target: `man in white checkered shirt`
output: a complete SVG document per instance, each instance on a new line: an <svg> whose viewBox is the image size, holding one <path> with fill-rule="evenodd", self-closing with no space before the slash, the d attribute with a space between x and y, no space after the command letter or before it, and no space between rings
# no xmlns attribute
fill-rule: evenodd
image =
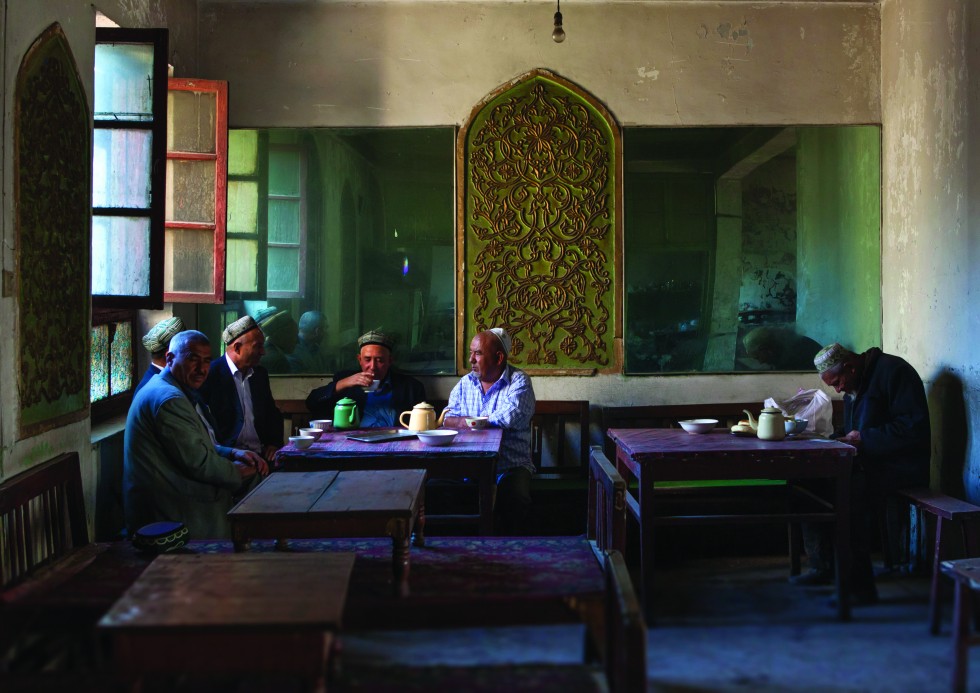
<svg viewBox="0 0 980 693"><path fill-rule="evenodd" d="M530 489L531 475L534 469L531 459L531 421L535 408L535 397L530 378L522 371L509 365L507 361L511 347L511 338L503 328L494 328L477 334L471 342L469 360L472 370L453 388L448 401L447 416L488 416L490 425L503 429L500 452L497 464L496 530L498 534L518 535L525 533L531 505Z"/></svg>

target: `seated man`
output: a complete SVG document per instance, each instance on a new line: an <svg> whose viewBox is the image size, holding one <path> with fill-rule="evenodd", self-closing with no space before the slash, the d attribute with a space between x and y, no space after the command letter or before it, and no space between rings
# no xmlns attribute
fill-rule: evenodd
<svg viewBox="0 0 980 693"><path fill-rule="evenodd" d="M500 452L497 465L497 483L496 514L499 533L514 535L524 534L531 507L530 484L534 468L531 459L531 421L535 408L535 397L530 378L522 371L507 363L511 345L511 337L501 328L495 328L477 334L471 341L469 361L472 371L460 380L450 393L446 417L487 416L491 425L503 429Z"/></svg>
<svg viewBox="0 0 980 693"><path fill-rule="evenodd" d="M279 311L257 322L265 337L264 348L265 352L260 361L261 366L269 373L283 374L291 372L292 368L289 359L297 344L298 330L297 323L287 311Z"/></svg>
<svg viewBox="0 0 980 693"><path fill-rule="evenodd" d="M209 406L216 422L215 432L218 443L258 452L267 462L272 462L276 452L283 444L283 418L272 395L268 373L259 363L264 353L264 334L252 317L246 316L230 324L221 335L226 346L225 355L212 361L210 372L201 390L203 399Z"/></svg>
<svg viewBox="0 0 980 693"><path fill-rule="evenodd" d="M424 386L413 377L393 370L393 341L381 331L371 331L358 338L359 351L357 357L361 370L347 370L336 373L331 383L313 390L305 402L314 418L332 418L334 407L339 400L349 396L357 402L362 427L388 427L397 426L398 417L402 412L411 410L415 405L425 400ZM366 392L374 380L379 380L377 391Z"/></svg>
<svg viewBox="0 0 980 693"><path fill-rule="evenodd" d="M128 414L124 440L124 461L123 480L125 521L130 535L146 524L161 521L178 521L184 524L193 538L230 538L230 529L226 515L232 506L234 496L245 489L249 480L266 474L269 470L263 459L254 452L215 445L202 419L202 409L196 405L197 391L208 375L211 353L209 339L198 331L184 331L172 338L166 355L167 367L136 394Z"/></svg>
<svg viewBox="0 0 980 693"><path fill-rule="evenodd" d="M874 603L877 597L870 555L871 518L889 493L903 487L928 485L930 476L931 434L928 409L923 383L914 368L902 358L884 353L876 347L857 355L835 343L824 348L813 359L823 383L845 394L844 435L837 439L857 448L852 471L851 505L852 515L852 592L857 603ZM832 573L832 530L828 524L804 525L804 537L810 572L791 580L797 584L817 584L830 581Z"/></svg>
<svg viewBox="0 0 980 693"><path fill-rule="evenodd" d="M333 369L328 358L321 346L326 333L326 319L321 311L306 311L301 315L298 325L298 342L292 354L288 358L293 373L318 374L324 374L331 373Z"/></svg>
<svg viewBox="0 0 980 693"><path fill-rule="evenodd" d="M134 390L134 397L147 383L151 377L160 373L166 366L166 355L169 342L176 334L184 330L184 325L181 318L174 316L163 320L156 324L142 339L142 343L151 356L151 363L141 380Z"/></svg>

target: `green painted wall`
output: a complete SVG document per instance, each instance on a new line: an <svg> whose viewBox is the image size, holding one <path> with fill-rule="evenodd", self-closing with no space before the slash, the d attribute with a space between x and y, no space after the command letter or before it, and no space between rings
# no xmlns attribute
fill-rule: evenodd
<svg viewBox="0 0 980 693"><path fill-rule="evenodd" d="M800 128L797 151L798 209L798 303L797 324L799 331L825 344L836 341L857 351L881 344L881 293L880 230L881 140L878 126L845 128Z"/></svg>

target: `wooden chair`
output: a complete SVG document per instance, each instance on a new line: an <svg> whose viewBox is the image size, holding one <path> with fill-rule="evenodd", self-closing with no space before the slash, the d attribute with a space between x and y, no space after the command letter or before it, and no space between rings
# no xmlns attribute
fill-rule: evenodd
<svg viewBox="0 0 980 693"><path fill-rule="evenodd" d="M626 512L626 485L623 478L602 451L601 446L593 446L591 450L589 470L587 538L593 542L597 551L617 550L621 552L625 552Z"/></svg>
<svg viewBox="0 0 980 693"><path fill-rule="evenodd" d="M569 477L585 479L588 467L590 425L590 411L589 402L585 400L541 400L536 402L535 411L531 424L532 428L532 460L537 473L537 478L562 478ZM579 434L579 458L572 460L566 435L566 428L568 424L577 425ZM552 458L553 464L544 465L544 455L545 443L553 440Z"/></svg>
<svg viewBox="0 0 980 693"><path fill-rule="evenodd" d="M613 693L643 691L647 686L647 671L646 648L647 629L638 598L634 589L623 555L614 549L607 554L605 564L607 607L607 622L605 662L606 676L609 688Z"/></svg>

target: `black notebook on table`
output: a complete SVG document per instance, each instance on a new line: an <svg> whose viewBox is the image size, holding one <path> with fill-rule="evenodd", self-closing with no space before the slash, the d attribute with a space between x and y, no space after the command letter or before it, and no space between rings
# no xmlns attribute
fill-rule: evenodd
<svg viewBox="0 0 980 693"><path fill-rule="evenodd" d="M415 437L415 432L405 429L384 429L382 430L348 435L346 439L369 443L375 443Z"/></svg>

